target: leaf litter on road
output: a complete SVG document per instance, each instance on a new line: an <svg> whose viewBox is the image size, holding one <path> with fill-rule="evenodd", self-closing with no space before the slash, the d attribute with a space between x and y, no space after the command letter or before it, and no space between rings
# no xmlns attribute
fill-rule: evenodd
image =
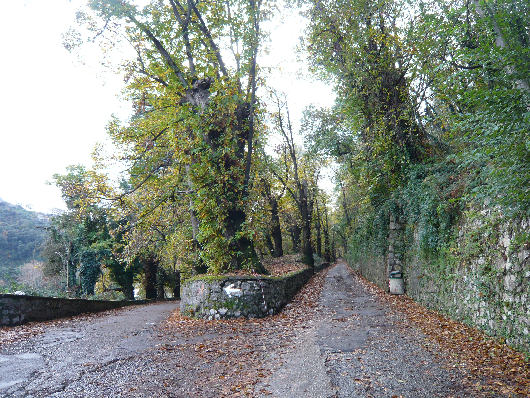
<svg viewBox="0 0 530 398"><path fill-rule="evenodd" d="M530 365L525 355L504 344L501 340L487 336L484 332L451 319L435 311L426 308L405 295L391 295L373 283L356 273L366 288L374 294L381 301L389 304L392 310L404 314L407 320L422 331L428 339L425 346L432 351L440 350L451 367L458 369L466 374L464 382L480 396L486 396L526 397L530 396ZM436 345L430 344L432 340Z"/></svg>

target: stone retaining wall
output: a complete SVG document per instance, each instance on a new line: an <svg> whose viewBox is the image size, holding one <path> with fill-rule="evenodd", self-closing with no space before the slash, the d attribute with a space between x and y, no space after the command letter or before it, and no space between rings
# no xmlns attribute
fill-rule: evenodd
<svg viewBox="0 0 530 398"><path fill-rule="evenodd" d="M481 233L482 226L479 219L474 221L464 220L458 228L459 238L454 249L456 253L471 252L466 257L458 256L460 262L453 267L447 267L447 272L440 273L439 264L435 261L428 262L418 254L418 234L415 234L413 245L407 248L406 259L403 267L406 291L410 297L428 307L446 314L455 319L481 329L490 335L504 338L507 343L526 352L530 352L530 241L523 244L517 241L521 235L530 230L530 223L528 219L505 223L483 229L488 233ZM381 256L367 257L362 263L350 264L361 274L384 289L388 288L388 279L386 275L385 258ZM464 236L472 232L476 235L474 241L465 240ZM469 246L474 243L478 249L471 251Z"/></svg>
<svg viewBox="0 0 530 398"><path fill-rule="evenodd" d="M147 300L127 301L114 301L58 298L20 295L2 294L0 297L0 326L12 326L34 321L42 321L71 316L77 315L83 313L90 313L103 311L131 305L143 304L148 302Z"/></svg>
<svg viewBox="0 0 530 398"><path fill-rule="evenodd" d="M278 313L294 296L313 274L312 269L304 269L279 277L259 276L255 277L243 276L204 276L186 281L181 288L181 312L185 315L200 318L214 319L242 317L251 318L258 318ZM325 263L315 269L316 272L330 265Z"/></svg>

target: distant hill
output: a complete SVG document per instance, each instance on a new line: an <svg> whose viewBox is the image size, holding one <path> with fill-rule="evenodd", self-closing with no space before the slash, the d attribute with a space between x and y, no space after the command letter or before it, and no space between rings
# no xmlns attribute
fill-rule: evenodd
<svg viewBox="0 0 530 398"><path fill-rule="evenodd" d="M10 276L13 277L18 266L34 259L40 259L40 248L45 239L46 233L45 227L49 224L50 215L29 211L18 205L11 204L0 199L0 280Z"/></svg>

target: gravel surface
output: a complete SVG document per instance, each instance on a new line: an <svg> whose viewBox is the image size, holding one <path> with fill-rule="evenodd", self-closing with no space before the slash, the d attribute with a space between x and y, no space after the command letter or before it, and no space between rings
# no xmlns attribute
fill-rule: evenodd
<svg viewBox="0 0 530 398"><path fill-rule="evenodd" d="M296 343L293 348L280 354L271 353L268 360L272 363L283 362L282 366L273 370L272 375L255 390L265 388L275 397L461 397L473 396L461 383L462 375L444 368L442 362L423 347L426 338L416 329L406 326L400 315L393 312L370 293L344 263L339 263L327 273L318 305L318 315L307 322L308 330L302 330L295 339Z"/></svg>
<svg viewBox="0 0 530 398"><path fill-rule="evenodd" d="M116 388L141 371L141 367L130 369L131 365L156 346L158 339L155 326L169 315L178 306L178 302L165 302L122 309L87 317L75 317L52 324L42 333L30 338L0 347L0 397L34 397L117 396ZM112 391L107 391L105 385L112 387ZM113 371L119 368L118 375Z"/></svg>
<svg viewBox="0 0 530 398"><path fill-rule="evenodd" d="M178 310L179 302L167 302L109 311L104 313L0 330L0 385L0 397L54 397L58 398L91 397L171 398L176 397L287 397L291 398L360 397L473 397L514 396L509 394L498 394L489 390L467 390L477 381L451 365L448 355L440 350L434 341L426 338L395 305L381 298L342 261L333 267L314 276L280 314L262 319L239 319L219 321L193 320L181 316ZM13 340L13 332L20 335Z"/></svg>

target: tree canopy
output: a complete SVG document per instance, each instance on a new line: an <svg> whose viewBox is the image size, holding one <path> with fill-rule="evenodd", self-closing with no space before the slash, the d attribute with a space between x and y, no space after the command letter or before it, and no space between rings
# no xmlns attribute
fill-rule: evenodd
<svg viewBox="0 0 530 398"><path fill-rule="evenodd" d="M334 258L336 244L355 256L370 250L385 253L393 224L420 225L423 248L442 252L460 216L472 206L497 205L508 216L527 216L530 205L529 93L528 6L524 1L438 0L303 0L288 3L299 8L309 21L302 41L303 50L308 52L311 72L334 85L338 100L331 109L306 108L299 132L293 126L286 98L268 87L267 76L259 67L266 40L265 21L274 16L280 6L264 0L187 1L153 1L141 9L133 0L89 1L77 20L102 47L127 44L135 55L117 68L125 78L125 93L135 110L130 120L110 120L107 132L116 150L109 157L96 149L94 169L73 169L55 180L64 192L69 211L62 220L70 227L56 227L57 242L83 242L78 257L87 282L105 264L128 287L135 273L191 276L196 273L265 272L260 258L300 250L307 265ZM318 186L324 165L335 164L335 200ZM119 184L113 182L104 169L115 160L124 168ZM280 138L272 149L268 139L272 134ZM69 45L79 44L75 35Z"/></svg>

